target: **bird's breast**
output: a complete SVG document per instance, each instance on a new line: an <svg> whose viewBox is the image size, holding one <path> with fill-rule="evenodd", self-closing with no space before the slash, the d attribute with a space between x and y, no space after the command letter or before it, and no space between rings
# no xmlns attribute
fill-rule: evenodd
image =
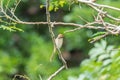
<svg viewBox="0 0 120 80"><path fill-rule="evenodd" d="M56 46L59 48L61 48L63 43L63 38L59 38L61 39L56 39Z"/></svg>

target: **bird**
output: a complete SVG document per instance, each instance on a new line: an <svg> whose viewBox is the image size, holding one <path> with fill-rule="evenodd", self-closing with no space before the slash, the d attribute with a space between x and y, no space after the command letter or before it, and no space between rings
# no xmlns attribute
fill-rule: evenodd
<svg viewBox="0 0 120 80"><path fill-rule="evenodd" d="M54 55L56 53L57 50L57 48L60 49L62 46L63 45L63 37L64 37L63 34L58 34L57 38L55 40L56 47L54 46L53 52L50 58L50 61L52 61L52 59L53 59ZM58 47L56 48L56 47Z"/></svg>

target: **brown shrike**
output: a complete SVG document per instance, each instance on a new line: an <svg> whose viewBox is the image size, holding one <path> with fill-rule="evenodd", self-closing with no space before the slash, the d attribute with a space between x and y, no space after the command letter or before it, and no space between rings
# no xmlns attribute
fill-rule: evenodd
<svg viewBox="0 0 120 80"><path fill-rule="evenodd" d="M52 61L53 57L57 50L57 48L59 48L60 49L62 47L62 44L63 44L63 34L59 34L56 39L55 39L56 47L54 46L54 49L50 59L50 61ZM56 48L56 47L58 47Z"/></svg>

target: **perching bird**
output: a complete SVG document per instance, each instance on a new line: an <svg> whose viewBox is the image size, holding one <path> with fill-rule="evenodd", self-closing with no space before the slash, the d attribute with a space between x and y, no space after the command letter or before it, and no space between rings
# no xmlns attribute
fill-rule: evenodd
<svg viewBox="0 0 120 80"><path fill-rule="evenodd" d="M53 57L57 50L56 47L60 49L62 47L63 41L63 34L59 34L55 40L56 46L57 47L54 46L53 52L51 56L50 61L52 61Z"/></svg>

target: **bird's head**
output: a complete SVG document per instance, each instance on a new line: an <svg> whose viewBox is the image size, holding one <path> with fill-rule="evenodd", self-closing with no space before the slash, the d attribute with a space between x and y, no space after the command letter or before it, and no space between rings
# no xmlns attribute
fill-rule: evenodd
<svg viewBox="0 0 120 80"><path fill-rule="evenodd" d="M59 34L58 37L59 38L63 38L64 37L63 34Z"/></svg>

